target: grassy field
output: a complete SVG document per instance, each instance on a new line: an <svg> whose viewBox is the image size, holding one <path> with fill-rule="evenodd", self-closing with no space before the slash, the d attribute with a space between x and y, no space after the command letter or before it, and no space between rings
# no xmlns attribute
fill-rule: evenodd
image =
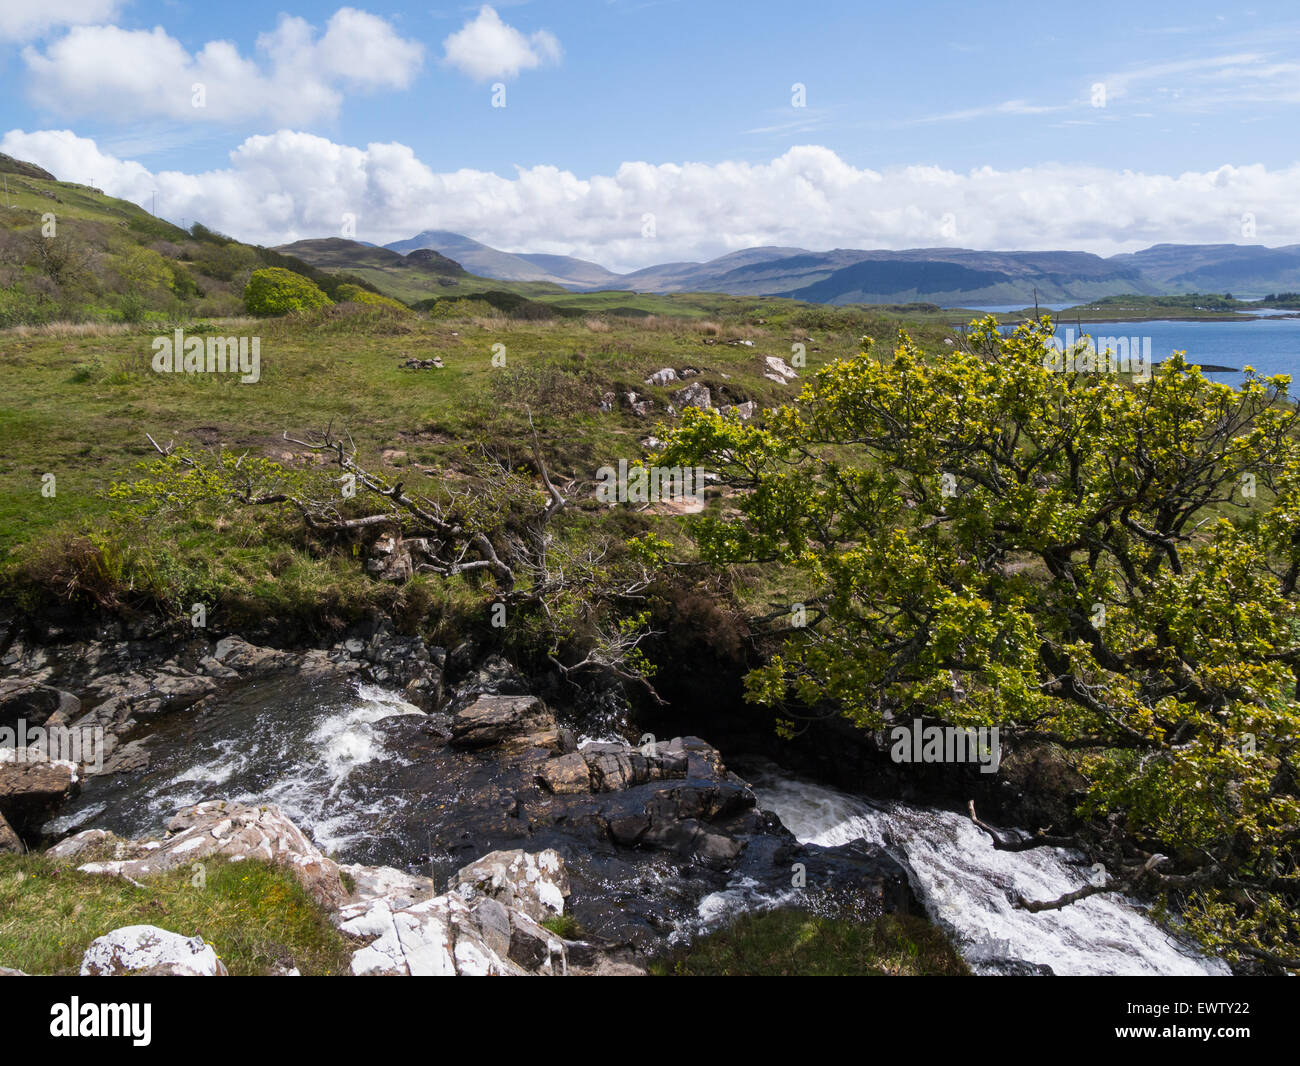
<svg viewBox="0 0 1300 1066"><path fill-rule="evenodd" d="M240 451L297 467L314 466L314 458L282 438L333 429L353 436L361 464L402 479L410 491L433 493L458 480L486 451L513 463L530 459L530 412L552 473L567 485L575 521L608 525L619 533L673 520L606 510L593 497L597 468L643 457L676 387L646 387L643 379L661 367L695 368L718 405L754 400L764 408L794 397L798 387L764 379L764 356L792 357L792 344L807 349L804 378L832 359L853 355L868 330L887 343L899 323L818 309L811 327L787 309L785 320L722 311L715 318L598 316L522 322L499 315L449 319L347 306L301 318L202 321L183 326L189 333L260 337L261 380L245 385L233 374L159 374L150 366L156 327L21 327L0 332L0 550L9 587L36 578L48 589L66 589L95 580L79 568L78 555L95 554L102 580L142 592L168 592L177 605L192 595L231 604L248 614L355 612L396 597L414 604L431 589L419 580L399 591L368 581L355 559L318 551L291 533L289 518L267 512L236 518L192 513L143 530L124 525L105 493L113 482L139 477L139 464L158 458L151 442ZM639 418L620 402L602 411L602 399L630 391L655 400L655 413ZM923 325L917 335L932 351L948 331ZM438 356L442 369L405 370L404 360Z"/></svg>
<svg viewBox="0 0 1300 1066"><path fill-rule="evenodd" d="M259 862L206 862L206 885L197 887L188 868L163 874L137 886L124 879L83 873L40 855L12 856L0 856L0 965L35 975L76 975L84 952L95 938L126 925L150 924L184 936L201 936L214 948L232 976L270 974L281 968L297 967L304 975L336 975L346 972L352 948L290 874Z"/></svg>

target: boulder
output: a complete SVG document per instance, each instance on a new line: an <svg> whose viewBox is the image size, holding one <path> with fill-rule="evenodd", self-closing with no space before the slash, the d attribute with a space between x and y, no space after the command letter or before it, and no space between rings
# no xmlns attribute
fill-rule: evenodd
<svg viewBox="0 0 1300 1066"><path fill-rule="evenodd" d="M653 373L646 379L644 383L649 386L665 386L671 382L679 379L677 373L672 367L665 367Z"/></svg>
<svg viewBox="0 0 1300 1066"><path fill-rule="evenodd" d="M117 929L93 941L83 956L80 972L81 976L227 976L227 970L212 947L199 936L188 938L152 925L134 925Z"/></svg>
<svg viewBox="0 0 1300 1066"><path fill-rule="evenodd" d="M254 646L239 636L230 636L218 641L212 656L217 662L244 675L258 675L293 667L298 663L298 657L291 653Z"/></svg>
<svg viewBox="0 0 1300 1066"><path fill-rule="evenodd" d="M73 859L91 852L96 852L111 847L125 854L125 850L131 846L130 842L109 831L98 829L91 829L77 833L58 842L46 851L46 857L53 859Z"/></svg>
<svg viewBox="0 0 1300 1066"><path fill-rule="evenodd" d="M21 748L0 748L0 813L17 834L34 834L46 816L80 789L80 774L76 764L68 761L51 761L45 753L31 747Z"/></svg>
<svg viewBox="0 0 1300 1066"><path fill-rule="evenodd" d="M555 758L550 759L540 768L539 777L544 786L554 794L574 794L591 791L592 785L591 774L586 760L582 753L574 752Z"/></svg>
<svg viewBox="0 0 1300 1066"><path fill-rule="evenodd" d="M549 746L558 742L558 732L553 715L542 701L533 696L509 696L483 695L456 713L452 722L451 742L454 746L471 749L498 746L508 741L539 740L538 746Z"/></svg>
<svg viewBox="0 0 1300 1066"><path fill-rule="evenodd" d="M394 533L385 533L380 536L371 547L365 566L366 572L380 580L399 584L408 581L414 574L414 565L411 548L404 539Z"/></svg>
<svg viewBox="0 0 1300 1066"><path fill-rule="evenodd" d="M40 726L56 714L65 722L75 718L80 711L80 700L72 694L28 678L11 678L0 679L0 728L15 728L20 719L29 727Z"/></svg>
<svg viewBox="0 0 1300 1066"><path fill-rule="evenodd" d="M712 396L708 387L699 382L693 382L671 394L675 404L682 408L692 407L706 410L712 407Z"/></svg>
<svg viewBox="0 0 1300 1066"><path fill-rule="evenodd" d="M552 848L534 854L516 849L508 851L495 851L461 869L451 878L448 889L467 901L480 897L493 899L509 908L522 911L535 921L564 913L564 900L570 893L569 881L562 858Z"/></svg>
<svg viewBox="0 0 1300 1066"><path fill-rule="evenodd" d="M607 792L630 788L653 781L686 777L689 759L679 740L636 748L626 744L600 742L587 745L580 751L590 775L592 791Z"/></svg>
<svg viewBox="0 0 1300 1066"><path fill-rule="evenodd" d="M323 907L335 910L346 897L337 864L323 855L298 827L276 807L251 805L215 800L184 808L168 822L169 836L161 841L137 841L123 844L124 857L87 863L79 867L83 872L126 876L136 880L177 867L186 867L205 858L220 856L236 861L256 859L286 868ZM75 849L81 845L64 841L58 848Z"/></svg>

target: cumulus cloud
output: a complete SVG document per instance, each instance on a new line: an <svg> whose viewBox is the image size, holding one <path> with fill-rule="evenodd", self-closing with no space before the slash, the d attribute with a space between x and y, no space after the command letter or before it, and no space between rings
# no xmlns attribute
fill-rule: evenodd
<svg viewBox="0 0 1300 1066"><path fill-rule="evenodd" d="M0 40L31 40L59 27L105 21L114 17L119 6L118 0L5 0L0 6Z"/></svg>
<svg viewBox="0 0 1300 1066"><path fill-rule="evenodd" d="M510 177L474 170L435 172L401 143L376 143L360 148L289 130L248 138L231 153L229 167L200 173L151 172L136 162L119 159L71 131L11 131L0 140L0 151L35 162L67 180L94 180L108 192L147 206L155 189L159 212L172 219L196 219L239 238L267 244L339 234L344 215L355 215L357 238L382 244L431 228L457 231L502 249L577 255L621 271L673 260L702 259L752 245L889 248L957 245L985 249L1078 249L1105 255L1162 242L1283 244L1300 240L1300 206L1293 194L1300 181L1300 164L1274 170L1256 165L1174 175L1049 164L1015 170L977 169L965 172L916 166L878 171L853 167L824 146L795 147L766 163L622 164L614 173L583 178L550 165L519 169ZM1242 237L1242 217L1253 215L1256 237ZM653 240L642 236L645 215L654 215Z"/></svg>
<svg viewBox="0 0 1300 1066"><path fill-rule="evenodd" d="M151 117L229 122L260 117L283 123L302 123L336 114L342 101L342 87L365 90L406 88L422 63L422 45L400 37L386 21L366 12L344 7L332 14L322 35L302 18L283 16L275 30L257 37L256 58L243 56L231 41L210 41L192 55L160 26L150 30L127 30L112 26L79 26L42 50L30 45L22 53L28 72L28 90L33 102L63 115L101 114L126 122Z"/></svg>
<svg viewBox="0 0 1300 1066"><path fill-rule="evenodd" d="M562 53L559 41L549 31L540 30L528 37L503 21L492 6L483 5L477 16L444 40L444 61L474 79L482 81L492 78L512 78L522 70L535 68L546 63L559 63Z"/></svg>

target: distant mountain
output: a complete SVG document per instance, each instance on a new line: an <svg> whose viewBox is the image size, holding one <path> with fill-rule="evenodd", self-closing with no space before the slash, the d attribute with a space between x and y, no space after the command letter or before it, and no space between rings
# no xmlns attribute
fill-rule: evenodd
<svg viewBox="0 0 1300 1066"><path fill-rule="evenodd" d="M1270 292L1300 289L1300 244L1271 248L1260 245L1190 245L1160 244L1139 252L1112 257L1112 261L1124 261L1133 265L1168 294L1187 292L1230 292L1236 295L1260 296Z"/></svg>
<svg viewBox="0 0 1300 1066"><path fill-rule="evenodd" d="M409 269L413 267L438 275L461 276L467 274L461 264L432 250L422 249L405 256L371 244L340 238L322 238L302 240L277 247L276 251L297 257L318 267L354 269L364 267L383 269Z"/></svg>
<svg viewBox="0 0 1300 1066"><path fill-rule="evenodd" d="M669 262L620 275L592 262L567 256L504 252L450 231L429 231L385 247L396 254L429 248L464 265L472 273L501 281L554 283L572 290L626 290L644 292L712 292L750 296L782 296L829 304L935 302L950 306L1020 304L1083 301L1128 294L1171 295L1192 292L1230 292L1242 297L1300 288L1300 244L1275 249L1257 245L1156 245L1141 252L1105 257L1077 251L986 251L957 248L886 250L840 249L813 251L797 247L766 246L743 249L703 262Z"/></svg>
<svg viewBox="0 0 1300 1066"><path fill-rule="evenodd" d="M567 256L536 254L514 254L497 250L465 236L447 231L424 231L409 239L388 244L385 248L396 253L405 254L421 250L432 250L452 259L472 273L497 280L547 282L572 288L589 289L614 287L619 276L597 264Z"/></svg>

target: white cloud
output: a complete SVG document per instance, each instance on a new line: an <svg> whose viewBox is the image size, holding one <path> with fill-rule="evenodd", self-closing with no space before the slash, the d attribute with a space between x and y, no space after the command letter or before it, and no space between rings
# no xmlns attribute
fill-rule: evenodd
<svg viewBox="0 0 1300 1066"><path fill-rule="evenodd" d="M666 164L627 162L611 174L582 178L553 166L522 167L511 178L476 170L435 172L402 143L344 146L318 136L286 130L248 138L232 152L228 168L200 173L150 172L138 163L119 159L71 131L11 131L0 140L0 151L35 162L67 180L95 181L108 192L147 206L155 189L159 212L172 219L194 219L243 239L272 245L306 237L338 236L344 213L355 214L358 238L382 244L431 228L457 231L502 249L579 255L621 271L672 260L705 258L761 243L813 248L953 246L980 248L1079 249L1105 255L1161 242L1282 244L1300 241L1300 164L1272 170L1257 165L1169 175L1050 163L1014 170L977 169L966 172L917 166L878 171L853 167L825 147L799 146L766 163ZM1258 235L1249 242L1240 235L1241 217L1254 214ZM655 239L641 237L643 215L655 215Z"/></svg>
<svg viewBox="0 0 1300 1066"><path fill-rule="evenodd" d="M5 0L0 5L0 40L30 40L58 27L105 21L114 17L119 6L118 0Z"/></svg>
<svg viewBox="0 0 1300 1066"><path fill-rule="evenodd" d="M502 21L493 7L484 5L477 16L444 40L444 61L476 80L513 77L523 70L535 68L546 63L558 63L563 55L559 42L549 31L539 30L527 38L518 30Z"/></svg>
<svg viewBox="0 0 1300 1066"><path fill-rule="evenodd" d="M258 117L286 123L302 123L336 114L342 101L341 85L365 90L406 88L422 63L421 44L400 38L386 21L365 12L346 7L334 12L321 36L302 18L283 16L275 30L257 37L257 59L242 56L230 41L210 41L192 55L160 26L150 30L126 30L113 26L78 26L43 50L29 45L22 54L28 69L28 92L35 103L64 115L101 114L124 122L153 117L229 122ZM202 85L201 97L196 96L195 85Z"/></svg>

